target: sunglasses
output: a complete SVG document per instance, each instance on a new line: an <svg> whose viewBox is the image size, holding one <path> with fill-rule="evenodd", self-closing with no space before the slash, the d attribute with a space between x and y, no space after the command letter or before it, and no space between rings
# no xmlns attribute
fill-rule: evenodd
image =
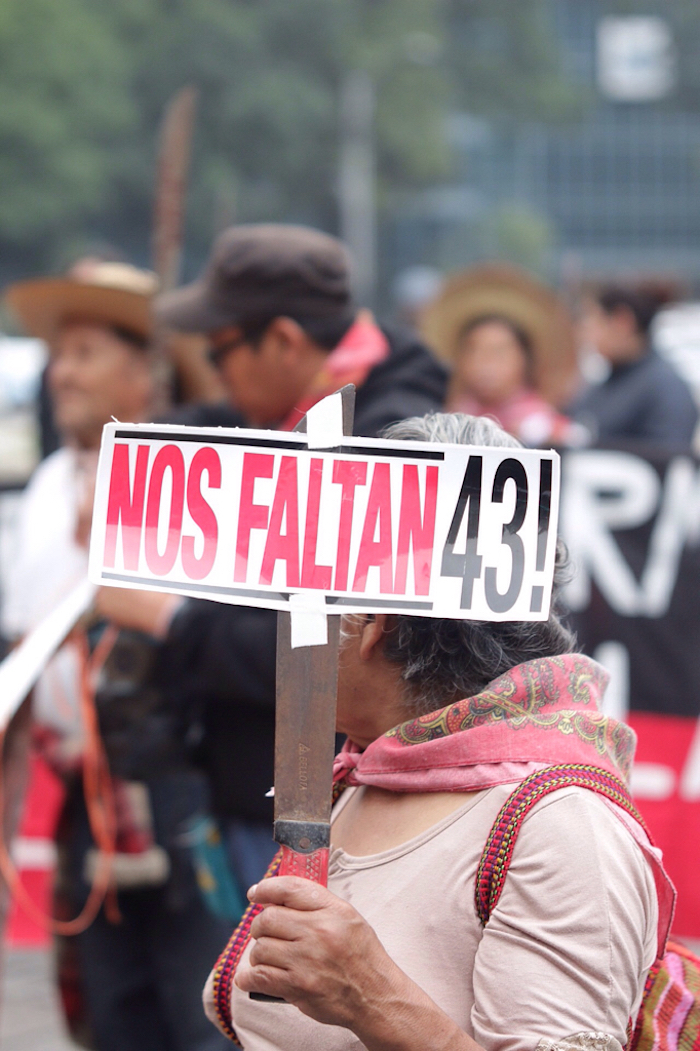
<svg viewBox="0 0 700 1051"><path fill-rule="evenodd" d="M241 335L219 345L211 345L207 351L207 357L211 365L218 368L226 356L231 352L249 341L247 335Z"/></svg>

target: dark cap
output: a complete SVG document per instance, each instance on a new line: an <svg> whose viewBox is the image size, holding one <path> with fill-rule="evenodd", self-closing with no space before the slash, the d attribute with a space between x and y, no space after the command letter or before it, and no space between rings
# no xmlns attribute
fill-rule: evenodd
<svg viewBox="0 0 700 1051"><path fill-rule="evenodd" d="M233 226L225 230L215 241L209 261L202 276L191 284L155 298L156 318L169 327L183 331L207 332L233 325L248 317L289 315L299 318L330 318L347 311L351 301L349 256L342 243L335 238L308 227L279 224Z"/></svg>

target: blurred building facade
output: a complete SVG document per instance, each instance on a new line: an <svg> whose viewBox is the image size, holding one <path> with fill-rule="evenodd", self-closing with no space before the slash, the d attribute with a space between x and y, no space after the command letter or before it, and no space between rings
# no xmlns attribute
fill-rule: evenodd
<svg viewBox="0 0 700 1051"><path fill-rule="evenodd" d="M692 288L700 274L700 113L683 110L678 93L680 73L674 29L663 0L645 5L645 15L612 13L601 0L551 0L547 10L560 48L563 75L580 100L580 114L555 125L452 114L449 131L455 158L455 175L451 183L414 196L399 207L386 237L390 268L395 271L419 262L450 270L485 258L504 257L563 283L587 277L662 275Z"/></svg>

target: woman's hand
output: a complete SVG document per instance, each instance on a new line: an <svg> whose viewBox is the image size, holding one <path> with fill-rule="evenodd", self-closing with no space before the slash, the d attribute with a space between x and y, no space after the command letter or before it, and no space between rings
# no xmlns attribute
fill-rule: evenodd
<svg viewBox="0 0 700 1051"><path fill-rule="evenodd" d="M391 960L373 930L354 908L320 885L295 876L266 878L248 891L249 900L265 906L250 928L255 941L246 966L238 969L235 981L240 990L281 997L318 1022L345 1027L353 1032L368 1051L465 1051L483 1051L442 1009ZM205 990L205 1008L209 1017L214 1020L211 978Z"/></svg>
<svg viewBox="0 0 700 1051"><path fill-rule="evenodd" d="M238 970L235 981L243 992L255 991L283 998L317 1021L354 1029L359 1017L387 1007L394 996L398 978L407 979L385 952L374 931L353 907L320 885L297 877L286 876L263 880L248 891L249 900L266 906L252 923L251 934L255 942L249 957L249 965Z"/></svg>

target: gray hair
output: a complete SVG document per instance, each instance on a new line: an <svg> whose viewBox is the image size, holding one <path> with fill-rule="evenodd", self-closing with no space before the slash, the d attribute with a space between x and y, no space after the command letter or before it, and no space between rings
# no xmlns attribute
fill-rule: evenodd
<svg viewBox="0 0 700 1051"><path fill-rule="evenodd" d="M486 622L398 615L385 643L385 657L401 666L407 704L412 715L423 714L444 706L455 699L471 696L481 691L492 681L515 666L529 660L571 652L575 647L575 637L562 623L557 605L558 593L568 578L568 559L564 544L558 541L552 606L548 620L540 622ZM420 417L413 417L385 428L382 437L398 440L416 440L469 445L521 448L521 444L491 419L460 414L437 413Z"/></svg>

